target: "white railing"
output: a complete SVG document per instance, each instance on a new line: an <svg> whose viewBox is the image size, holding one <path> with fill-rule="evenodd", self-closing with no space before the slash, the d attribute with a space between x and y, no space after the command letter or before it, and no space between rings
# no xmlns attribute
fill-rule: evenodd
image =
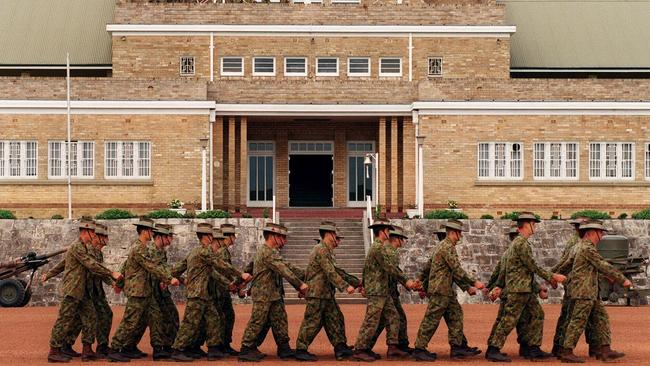
<svg viewBox="0 0 650 366"><path fill-rule="evenodd" d="M366 254L370 247L372 240L373 235L372 234L372 229L366 229L368 226L373 224L373 219L372 200L371 196L367 195L366 198L366 209L364 215L363 223L364 241L364 247Z"/></svg>

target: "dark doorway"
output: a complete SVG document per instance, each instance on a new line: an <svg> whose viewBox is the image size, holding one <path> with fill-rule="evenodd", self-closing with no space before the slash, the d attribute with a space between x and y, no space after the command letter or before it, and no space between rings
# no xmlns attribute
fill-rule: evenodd
<svg viewBox="0 0 650 366"><path fill-rule="evenodd" d="M333 190L332 186L333 180L332 174L333 168L333 155L290 155L289 170L289 205L292 207L333 207Z"/></svg>

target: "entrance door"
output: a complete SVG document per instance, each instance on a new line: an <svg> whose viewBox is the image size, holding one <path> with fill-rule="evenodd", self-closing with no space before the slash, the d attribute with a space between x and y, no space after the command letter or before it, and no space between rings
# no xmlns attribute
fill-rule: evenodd
<svg viewBox="0 0 650 366"><path fill-rule="evenodd" d="M333 207L333 190L332 186L333 182L333 155L290 155L289 162L289 205L292 207Z"/></svg>

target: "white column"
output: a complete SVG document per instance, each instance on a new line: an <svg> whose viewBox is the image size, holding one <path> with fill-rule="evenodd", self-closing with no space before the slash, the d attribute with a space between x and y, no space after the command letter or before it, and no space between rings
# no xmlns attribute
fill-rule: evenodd
<svg viewBox="0 0 650 366"><path fill-rule="evenodd" d="M202 165L201 174L201 210L206 212L207 208L207 190L206 177L207 179L206 164L207 156L205 147L202 147L201 152Z"/></svg>

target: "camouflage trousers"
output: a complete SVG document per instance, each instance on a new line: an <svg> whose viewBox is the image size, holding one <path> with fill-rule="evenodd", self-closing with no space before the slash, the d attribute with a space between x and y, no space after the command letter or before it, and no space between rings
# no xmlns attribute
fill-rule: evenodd
<svg viewBox="0 0 650 366"><path fill-rule="evenodd" d="M144 332L142 327L146 328L147 323L152 300L151 296L147 297L138 297L132 296L127 298L127 302L123 318L117 330L112 339L111 347L116 350L120 350L130 346L137 345Z"/></svg>
<svg viewBox="0 0 650 366"><path fill-rule="evenodd" d="M242 347L254 348L260 345L264 340L269 330L272 330L275 341L277 345L289 344L288 325L287 315L283 300L278 300L269 302L253 301L253 305L251 317L247 325L243 335L242 342Z"/></svg>
<svg viewBox="0 0 650 366"><path fill-rule="evenodd" d="M398 344L408 346L410 342L409 343L408 335L407 320L405 312L403 308L399 297L392 297L395 307L399 316ZM370 347L372 349L376 343L381 333L386 327L387 323L386 319L382 317L379 327L375 333L371 342Z"/></svg>
<svg viewBox="0 0 650 366"><path fill-rule="evenodd" d="M531 314L528 322L526 333L531 346L540 346L543 332L543 326L544 314L536 294L530 293L508 293L503 306L503 311L499 313L501 315L495 322L495 324L488 340L488 345L501 349L505 343L508 336L517 325L526 310Z"/></svg>
<svg viewBox="0 0 650 366"><path fill-rule="evenodd" d="M172 346L178 329L178 313L171 297L167 297L168 301L158 293L154 292L151 296L151 300L149 306L146 317L141 319L141 321L138 325L138 331L133 333L132 339L129 341L128 346L134 346L138 344L142 338L147 328L149 328L150 334L150 343L152 347ZM167 302L171 302L172 309ZM175 316L174 320L170 319Z"/></svg>
<svg viewBox="0 0 650 366"><path fill-rule="evenodd" d="M328 299L308 298L304 315L297 340L296 349L301 350L307 350L309 346L323 327L330 342L334 346L341 344L347 344L347 340L344 325L344 317L335 299Z"/></svg>
<svg viewBox="0 0 650 366"><path fill-rule="evenodd" d="M170 346L173 344L179 330L180 322L179 314L176 305L171 296L162 296L159 300L159 305L162 315L162 323L163 327L162 332L162 338L161 343L165 346Z"/></svg>
<svg viewBox="0 0 650 366"><path fill-rule="evenodd" d="M611 330L608 315L605 308L599 300L575 299L571 299L568 311L569 317L564 337L563 348L574 349L578 341L583 332L586 332L587 342L591 341L590 345L593 346L611 345Z"/></svg>
<svg viewBox="0 0 650 366"><path fill-rule="evenodd" d="M200 333L201 323L205 320L206 342L209 347L218 346L223 344L223 322L220 314L213 301L195 298L188 299L183 320L178 331L176 338L173 344L173 348L177 350L184 350L194 345Z"/></svg>
<svg viewBox="0 0 650 366"><path fill-rule="evenodd" d="M230 295L226 296L219 296L213 299L215 305L221 316L223 324L223 334L222 336L224 345L232 343L232 333L234 328L235 314ZM199 337L194 341L194 346L199 347L206 341L206 324L204 320L200 326Z"/></svg>
<svg viewBox="0 0 650 366"><path fill-rule="evenodd" d="M51 332L50 345L52 347L59 348L68 343L70 336L75 330L76 325L81 319L82 333L82 343L87 344L93 344L95 340L97 321L95 310L89 297L86 296L81 299L77 299L71 296L65 296L60 305L59 309L59 313Z"/></svg>
<svg viewBox="0 0 650 366"><path fill-rule="evenodd" d="M464 342L463 319L463 311L454 293L452 296L442 295L435 295L429 298L428 306L419 328L415 344L415 348L426 349L432 337L435 333L443 316L448 328L448 340L450 345L455 346L461 346Z"/></svg>
<svg viewBox="0 0 650 366"><path fill-rule="evenodd" d="M529 307L525 307L516 325L517 339L518 344L523 345L527 345L540 346L542 341L543 333L542 335L543 328L536 326L530 326L539 324L539 322L543 322L544 316L543 312L535 311L536 309L541 311L541 308L533 308L533 313ZM504 311L507 297L502 295L497 317L494 323L490 335L494 334L497 326L501 321L504 315Z"/></svg>
<svg viewBox="0 0 650 366"><path fill-rule="evenodd" d="M365 316L359 331L355 345L355 349L361 350L370 349L372 340L380 325L382 318L386 320L386 343L389 345L398 345L398 340L399 328L400 324L399 315L395 307L393 299L389 296L368 296L366 311Z"/></svg>
<svg viewBox="0 0 650 366"><path fill-rule="evenodd" d="M103 296L92 297L92 302L96 316L96 332L95 336L98 345L108 345L112 323L113 313L104 294ZM82 322L80 316L78 316L73 330L67 342L70 345L74 344L79 335L83 330Z"/></svg>
<svg viewBox="0 0 650 366"><path fill-rule="evenodd" d="M569 310L571 301L566 295L563 299L560 316L558 318L553 342L554 346L563 347L566 331L570 318ZM593 347L596 347L610 344L608 343L602 343L611 339L611 329L608 317L606 317L600 320L606 323L606 327L601 327L598 333L593 331L593 327L587 326L585 330L585 337L588 344Z"/></svg>

